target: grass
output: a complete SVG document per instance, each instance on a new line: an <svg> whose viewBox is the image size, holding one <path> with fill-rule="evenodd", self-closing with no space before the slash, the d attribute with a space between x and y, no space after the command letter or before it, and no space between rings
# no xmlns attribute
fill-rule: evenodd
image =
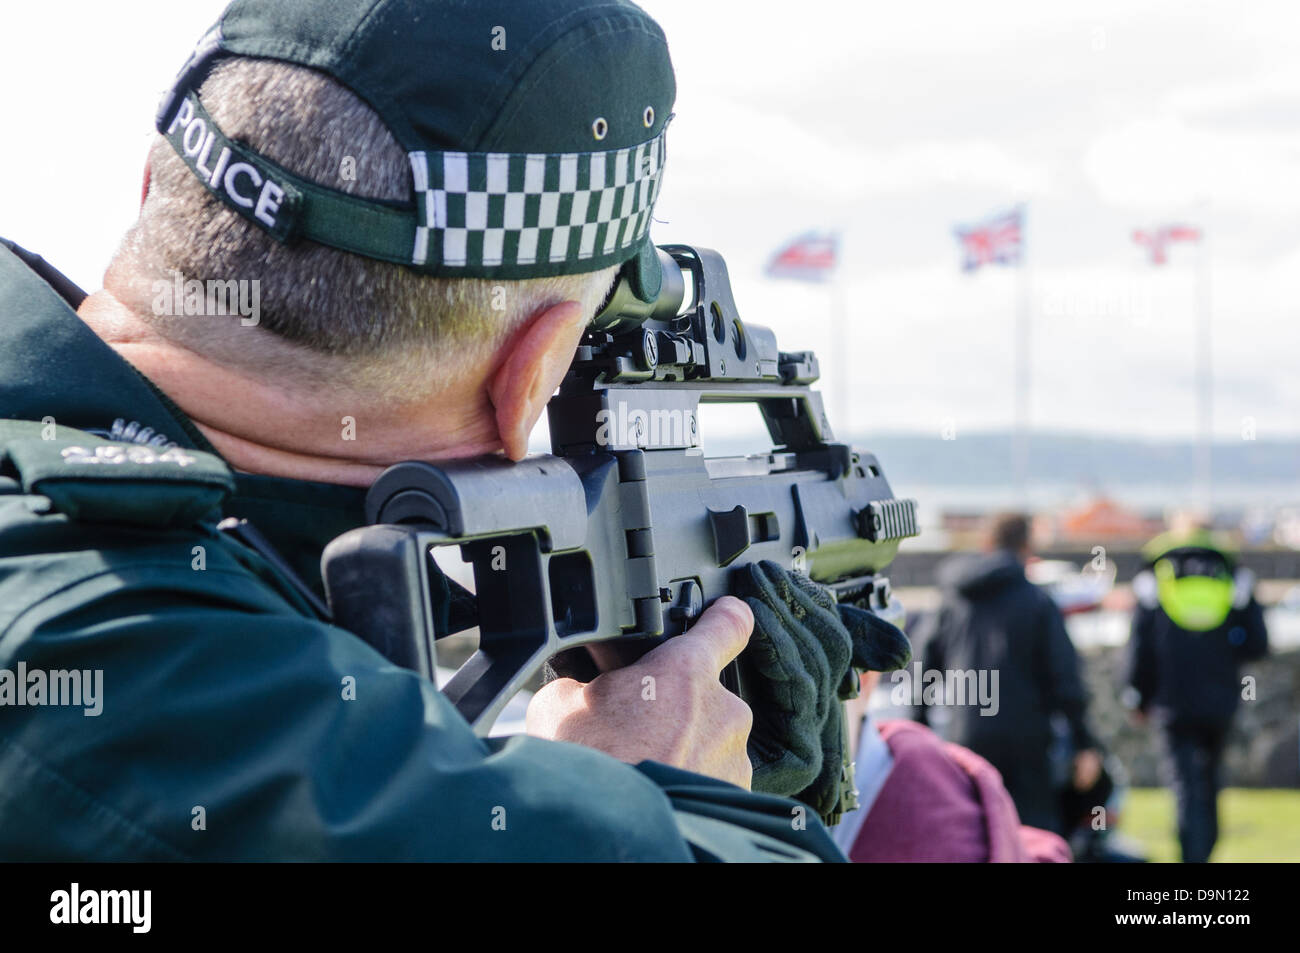
<svg viewBox="0 0 1300 953"><path fill-rule="evenodd" d="M1281 861L1300 862L1300 791L1291 789L1258 789L1230 788L1221 792L1219 799L1220 834L1212 858L1213 862L1254 861ZM1177 862L1180 858L1176 832L1175 806L1172 794L1166 789L1136 788L1129 791L1118 828L1119 834L1140 844L1150 859L1157 862Z"/></svg>

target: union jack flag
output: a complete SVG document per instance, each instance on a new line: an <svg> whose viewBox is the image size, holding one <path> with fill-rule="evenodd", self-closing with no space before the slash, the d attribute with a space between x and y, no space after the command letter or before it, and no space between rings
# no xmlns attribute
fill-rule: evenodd
<svg viewBox="0 0 1300 953"><path fill-rule="evenodd" d="M968 226L957 226L954 231L963 251L963 271L977 271L981 266L992 264L1019 266L1022 261L1022 245L1024 210L1022 205L1011 210L991 217L979 223Z"/></svg>
<svg viewBox="0 0 1300 953"><path fill-rule="evenodd" d="M1148 250L1152 265L1159 266L1165 264L1168 259L1168 246L1174 241L1200 241L1201 231L1193 226L1176 224L1155 227L1149 230L1135 230L1133 234L1134 241Z"/></svg>
<svg viewBox="0 0 1300 953"><path fill-rule="evenodd" d="M775 253L769 261L765 270L768 277L823 282L831 278L837 264L839 238L835 233L808 232L790 241Z"/></svg>

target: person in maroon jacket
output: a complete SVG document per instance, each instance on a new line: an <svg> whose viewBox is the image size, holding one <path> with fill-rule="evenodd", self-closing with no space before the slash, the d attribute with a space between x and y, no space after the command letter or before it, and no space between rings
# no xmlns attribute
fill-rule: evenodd
<svg viewBox="0 0 1300 953"><path fill-rule="evenodd" d="M868 701L879 680L879 673L865 673L860 696L849 703L850 748L854 751L860 806L831 831L834 839L852 862L1070 862L1071 856L1067 843L1055 833L1022 824L999 773L988 761L966 748L943 741L927 727L906 719L875 721L867 711Z"/></svg>

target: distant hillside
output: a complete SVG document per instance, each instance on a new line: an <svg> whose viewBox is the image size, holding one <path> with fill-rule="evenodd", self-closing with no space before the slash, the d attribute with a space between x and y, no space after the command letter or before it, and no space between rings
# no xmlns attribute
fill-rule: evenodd
<svg viewBox="0 0 1300 953"><path fill-rule="evenodd" d="M1122 485L1186 485L1195 481L1196 449L1192 441L1162 442L1068 433L1038 433L1029 438L1028 480L1033 483L1069 484L1100 489ZM937 435L896 434L859 434L847 441L879 456L892 483L967 486L1005 485L1014 480L1013 436L1007 433L961 434L954 440L943 440ZM1235 441L1214 444L1212 460L1214 482L1236 484L1277 484L1293 482L1300 488L1300 441Z"/></svg>
<svg viewBox="0 0 1300 953"><path fill-rule="evenodd" d="M953 510L1026 505L1046 509L1083 496L1106 495L1153 515L1168 507L1199 503L1200 496L1196 481L1196 447L1192 440L1166 442L1061 432L1034 434L1029 440L1028 491L1025 499L1014 499L1013 435L1005 432L959 434L955 440L944 440L937 434L882 433L839 436L855 447L876 453L894 490L913 495L922 489L924 501ZM1300 441L1257 441L1217 442L1212 455L1215 509L1239 514L1250 507L1300 506ZM747 428L720 435L714 430L706 435L705 448L710 457L755 452L768 446L766 435Z"/></svg>

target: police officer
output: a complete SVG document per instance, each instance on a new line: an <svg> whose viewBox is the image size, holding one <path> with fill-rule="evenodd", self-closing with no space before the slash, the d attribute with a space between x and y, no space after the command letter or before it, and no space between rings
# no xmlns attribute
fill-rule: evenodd
<svg viewBox="0 0 1300 953"><path fill-rule="evenodd" d="M816 817L775 793L823 803L822 725L797 712L750 732L751 709L719 686L718 673L754 637L825 699L865 657L862 630L809 610L807 590L782 580L718 601L686 635L586 684L560 678L538 694L528 714L532 737L480 740L430 682L391 665L322 610L319 556L328 540L362 523L364 488L390 463L501 451L518 460L582 333L619 273L647 300L661 280L647 229L663 170L675 84L662 31L625 0L535 0L468 4L443 0L237 0L201 42L159 110L140 217L109 266L104 289L88 296L40 258L7 241L0 249L0 670L0 827L0 857L32 859L841 859ZM753 756L756 738L767 753L817 749L795 769ZM472 599L452 585L436 610L443 622ZM217 529L222 517L244 519L263 539ZM673 704L643 704L645 677ZM798 650L772 647L799 634Z"/></svg>
<svg viewBox="0 0 1300 953"><path fill-rule="evenodd" d="M1134 579L1133 588L1137 600L1129 646L1128 683L1133 688L1139 720L1151 716L1163 733L1166 769L1176 795L1180 846L1184 862L1207 862L1218 836L1217 803L1220 765L1230 724L1242 690L1239 680L1239 663L1267 655L1267 635L1262 610L1253 593L1253 574L1238 565L1235 556L1223 542L1203 528L1187 527L1155 538L1142 550L1146 568Z"/></svg>

